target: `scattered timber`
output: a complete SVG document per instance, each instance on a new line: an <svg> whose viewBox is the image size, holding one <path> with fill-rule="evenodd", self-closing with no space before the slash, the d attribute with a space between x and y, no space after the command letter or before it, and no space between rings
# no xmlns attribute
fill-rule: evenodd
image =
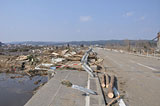
<svg viewBox="0 0 160 106"><path fill-rule="evenodd" d="M110 83L108 87L108 92L107 96L110 98L113 98L114 96L113 88L114 84L115 76L114 78L114 74L113 76L112 74Z"/></svg>
<svg viewBox="0 0 160 106"><path fill-rule="evenodd" d="M110 75L106 74L106 85L105 83L107 89L109 86L109 76Z"/></svg>
<svg viewBox="0 0 160 106"><path fill-rule="evenodd" d="M107 104L107 106L110 106L120 98L119 94L117 97L112 100L112 101Z"/></svg>
<svg viewBox="0 0 160 106"><path fill-rule="evenodd" d="M103 74L102 78L102 82L101 85L104 89L106 85L105 86L106 78L105 74Z"/></svg>

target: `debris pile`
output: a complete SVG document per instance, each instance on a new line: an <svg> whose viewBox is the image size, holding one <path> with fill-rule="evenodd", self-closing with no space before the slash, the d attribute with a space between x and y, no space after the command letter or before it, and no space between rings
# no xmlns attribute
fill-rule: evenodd
<svg viewBox="0 0 160 106"><path fill-rule="evenodd" d="M13 52L13 47L8 47L4 48L5 50L0 54L4 54L2 55L0 55L0 72L15 73L19 74L23 74L31 76L38 75L45 75L52 71L52 72L56 69L60 70L63 69L72 69L82 71L83 69L81 65L81 59L83 56L85 49L85 48L70 47L66 47L62 46L58 47L59 46L51 46L35 47L33 50L33 47L29 47L32 49L24 53L22 52L17 52L22 50L20 49L23 49L23 46L14 46L14 50L15 49L17 50ZM90 55L89 57L92 58L94 57ZM9 50L8 51L8 52L5 51ZM1 51L3 51L2 49ZM12 49L12 53L11 51Z"/></svg>
<svg viewBox="0 0 160 106"><path fill-rule="evenodd" d="M40 47L32 49L27 52L23 53L14 52L14 55L9 55L11 54L5 55L0 55L0 72L17 73L23 75L33 76L38 75L49 75L54 76L55 72L55 70L65 70L69 69L72 70L85 71L92 77L97 77L102 76L101 81L101 85L103 89L103 91L107 91L107 93L105 93L105 98L109 99L108 105L110 105L119 100L120 100L120 97L115 85L115 77L113 74L111 77L107 74L103 72L104 68L102 64L103 64L103 59L102 59L98 57L96 52L92 51L94 50L90 48L72 47L61 47L55 46L51 47L43 46L45 47ZM79 85L75 85L73 84L69 81L62 81L61 83L66 86L75 89L79 90L86 93L87 94L97 95L98 94L94 91L90 89L88 89ZM37 85L42 81L40 80L36 80L33 84ZM12 79L16 78L20 78L23 76L11 76ZM92 69L91 66L96 66L95 70ZM6 53L1 53L4 54Z"/></svg>

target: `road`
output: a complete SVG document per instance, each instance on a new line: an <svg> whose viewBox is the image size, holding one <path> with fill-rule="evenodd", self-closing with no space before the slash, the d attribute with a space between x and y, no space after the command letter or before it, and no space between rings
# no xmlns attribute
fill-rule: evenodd
<svg viewBox="0 0 160 106"><path fill-rule="evenodd" d="M76 105L78 106L82 105L84 106L85 104L85 98L86 97L82 96L83 92L78 91L62 85L61 82L63 80L68 80L72 82L74 84L78 84L85 87L86 85L87 87L87 79L88 75L84 72L72 71L62 70L58 70L53 78L51 78L47 84L46 84L41 88L38 91L25 105L26 106L72 106ZM80 78L82 77L83 79ZM76 79L78 80L75 80Z"/></svg>
<svg viewBox="0 0 160 106"><path fill-rule="evenodd" d="M83 71L71 70L55 70L56 75L47 82L43 87L39 89L37 93L24 105L27 106L105 106L104 98L103 97L99 82L97 77L93 78L88 75L87 72ZM80 91L69 87L67 87L61 84L61 80L62 82L63 80L67 80L72 82L73 84L77 85L90 89L94 90L98 95L87 95L83 92Z"/></svg>
<svg viewBox="0 0 160 106"><path fill-rule="evenodd" d="M108 72L111 72L115 74L118 79L118 89L122 95L124 95L123 100L124 98L125 103L130 106L160 106L160 64L160 60L150 58L146 57L135 56L133 55L122 53L111 51L106 50L98 48L93 49L97 52L100 57L104 59L104 61L103 63L106 68Z"/></svg>

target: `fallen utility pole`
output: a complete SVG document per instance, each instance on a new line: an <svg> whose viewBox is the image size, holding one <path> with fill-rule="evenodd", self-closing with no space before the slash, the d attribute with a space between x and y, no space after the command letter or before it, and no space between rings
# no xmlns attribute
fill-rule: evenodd
<svg viewBox="0 0 160 106"><path fill-rule="evenodd" d="M113 98L114 96L113 88L114 84L114 80L115 78L113 74L111 77L111 79L110 83L108 87L108 92L107 96L110 98Z"/></svg>
<svg viewBox="0 0 160 106"><path fill-rule="evenodd" d="M106 84L106 77L104 73L102 76L102 81L101 85L104 89L106 87L105 82Z"/></svg>
<svg viewBox="0 0 160 106"><path fill-rule="evenodd" d="M110 75L106 74L106 85L105 83L107 89L109 86L109 76Z"/></svg>

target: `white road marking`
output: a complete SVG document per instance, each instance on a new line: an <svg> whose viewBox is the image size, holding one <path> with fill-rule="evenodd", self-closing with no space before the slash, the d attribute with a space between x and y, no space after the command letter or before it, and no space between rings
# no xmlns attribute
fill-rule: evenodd
<svg viewBox="0 0 160 106"><path fill-rule="evenodd" d="M90 96L88 94L86 97L86 102L85 106L89 106L90 104ZM90 75L88 73L88 79L87 88L90 89Z"/></svg>
<svg viewBox="0 0 160 106"><path fill-rule="evenodd" d="M155 71L159 71L157 69L144 65L140 63L136 63L139 65L147 68Z"/></svg>
<svg viewBox="0 0 160 106"><path fill-rule="evenodd" d="M56 92L53 97L49 106L51 106L53 101L62 87L62 83L58 88ZM63 80L66 80L70 74L72 72L69 72L65 77Z"/></svg>
<svg viewBox="0 0 160 106"><path fill-rule="evenodd" d="M132 60L130 60L130 62L135 63L139 65L147 68L155 71L159 71L157 69L150 67L146 65L144 65L140 63L136 62Z"/></svg>

